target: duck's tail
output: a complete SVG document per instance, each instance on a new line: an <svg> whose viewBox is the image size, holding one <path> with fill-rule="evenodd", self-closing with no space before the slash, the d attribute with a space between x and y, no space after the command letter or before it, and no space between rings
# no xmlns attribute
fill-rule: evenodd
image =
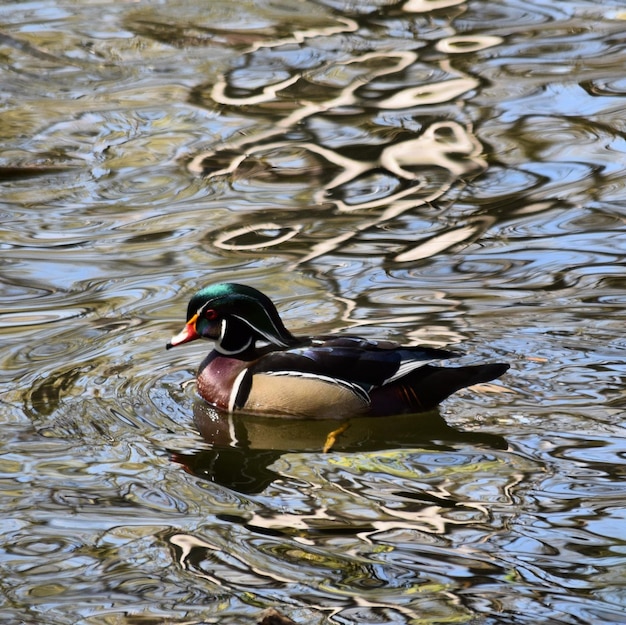
<svg viewBox="0 0 626 625"><path fill-rule="evenodd" d="M487 382L499 377L507 371L510 365L503 363L495 363L457 367L440 367L427 365L415 370L392 384L378 388L371 393L372 404L371 409L371 414L387 414L417 412L425 412L433 409L455 392L463 388L477 384Z"/></svg>

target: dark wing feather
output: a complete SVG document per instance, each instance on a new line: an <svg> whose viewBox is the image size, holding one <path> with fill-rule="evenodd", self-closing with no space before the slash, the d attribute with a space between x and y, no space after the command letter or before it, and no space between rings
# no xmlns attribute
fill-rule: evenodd
<svg viewBox="0 0 626 625"><path fill-rule="evenodd" d="M414 370L431 362L457 357L459 355L445 350L421 347L407 347L386 341L371 341L356 337L333 337L331 338L315 339L309 344L287 350L272 352L263 356L251 367L252 373L279 371L294 371L331 377L369 387L381 386L391 380L400 379Z"/></svg>

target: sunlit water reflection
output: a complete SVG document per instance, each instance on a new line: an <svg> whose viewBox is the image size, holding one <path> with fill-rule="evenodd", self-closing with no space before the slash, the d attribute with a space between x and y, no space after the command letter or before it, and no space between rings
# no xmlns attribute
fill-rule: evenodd
<svg viewBox="0 0 626 625"><path fill-rule="evenodd" d="M620 3L417 0L390 2L119 3L107 6L67 0L60 2L15 2L1 7L2 92L0 177L1 501L0 606L4 623L255 623L270 605L299 623L622 623L625 609L624 429L625 279L624 7ZM328 455L320 452L331 424L218 415L196 401L190 381L207 345L165 353L164 343L182 322L188 296L202 285L222 280L249 282L275 299L291 329L312 333L350 330L359 334L463 349L469 361L507 360L512 371L496 383L458 393L433 414L353 421Z"/></svg>

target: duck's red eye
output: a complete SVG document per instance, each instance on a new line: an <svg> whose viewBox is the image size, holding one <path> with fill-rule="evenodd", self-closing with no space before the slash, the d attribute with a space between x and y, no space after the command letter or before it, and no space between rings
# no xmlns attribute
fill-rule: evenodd
<svg viewBox="0 0 626 625"><path fill-rule="evenodd" d="M209 309L204 312L204 317L208 320L212 321L218 317L218 312L213 309Z"/></svg>

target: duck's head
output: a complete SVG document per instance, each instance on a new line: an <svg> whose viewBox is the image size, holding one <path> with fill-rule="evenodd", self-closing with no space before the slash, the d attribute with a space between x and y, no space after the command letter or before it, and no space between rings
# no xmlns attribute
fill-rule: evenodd
<svg viewBox="0 0 626 625"><path fill-rule="evenodd" d="M249 286L233 283L220 283L203 288L192 297L188 306L186 327L166 345L166 349L201 338L214 340L216 350L224 354L231 355L241 354L254 347L256 340L264 340L281 347L285 347L298 342L285 327L273 303L266 295Z"/></svg>

